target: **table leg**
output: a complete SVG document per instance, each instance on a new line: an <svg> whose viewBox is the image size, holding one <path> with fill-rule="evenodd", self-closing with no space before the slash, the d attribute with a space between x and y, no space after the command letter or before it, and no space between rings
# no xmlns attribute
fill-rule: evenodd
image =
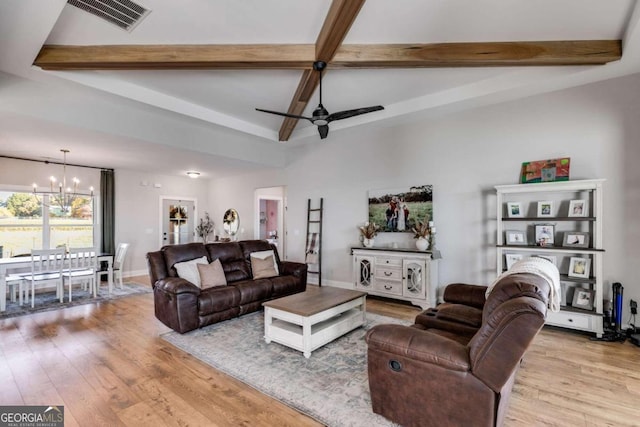
<svg viewBox="0 0 640 427"><path fill-rule="evenodd" d="M264 310L265 315L264 324L264 335L265 341L268 345L271 341L271 327L273 319L272 316L271 310L269 307L265 307L265 312Z"/></svg>
<svg viewBox="0 0 640 427"><path fill-rule="evenodd" d="M3 267L1 270L0 268L0 311L5 311L6 309L6 290L7 292L6 283L6 271Z"/></svg>
<svg viewBox="0 0 640 427"><path fill-rule="evenodd" d="M311 354L311 319L307 317L303 319L303 354L305 358L310 358Z"/></svg>
<svg viewBox="0 0 640 427"><path fill-rule="evenodd" d="M108 264L108 271L107 269L108 275L108 290L110 296L112 294L113 282L113 262L111 257L110 256L107 260Z"/></svg>

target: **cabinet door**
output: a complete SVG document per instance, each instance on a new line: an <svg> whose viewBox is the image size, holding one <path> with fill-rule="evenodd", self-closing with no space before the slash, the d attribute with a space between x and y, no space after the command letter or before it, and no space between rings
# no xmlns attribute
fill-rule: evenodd
<svg viewBox="0 0 640 427"><path fill-rule="evenodd" d="M361 289L371 289L373 284L374 270L374 258L365 256L357 256L356 259L356 272L355 270L356 278L355 287Z"/></svg>
<svg viewBox="0 0 640 427"><path fill-rule="evenodd" d="M424 260L403 259L403 296L411 298L426 298L426 265Z"/></svg>

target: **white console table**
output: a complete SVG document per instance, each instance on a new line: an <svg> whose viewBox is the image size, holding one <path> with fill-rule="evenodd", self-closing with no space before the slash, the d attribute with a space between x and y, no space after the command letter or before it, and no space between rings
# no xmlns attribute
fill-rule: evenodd
<svg viewBox="0 0 640 427"><path fill-rule="evenodd" d="M435 306L437 302L438 261L433 259L431 252L420 251L416 249L364 248L352 248L354 280L354 289L367 292L368 294L407 301L424 309Z"/></svg>

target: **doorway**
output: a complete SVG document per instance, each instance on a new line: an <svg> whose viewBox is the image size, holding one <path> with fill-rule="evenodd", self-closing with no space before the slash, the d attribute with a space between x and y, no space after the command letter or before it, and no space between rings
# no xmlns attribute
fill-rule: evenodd
<svg viewBox="0 0 640 427"><path fill-rule="evenodd" d="M258 239L267 240L278 248L279 253L282 258L286 260L285 236L286 238L285 223L285 214L286 210L285 197L286 188L283 186L256 189L255 194L256 194L255 205L256 206L254 232L254 238Z"/></svg>
<svg viewBox="0 0 640 427"><path fill-rule="evenodd" d="M160 246L180 244L193 242L195 234L196 210L197 199L160 196L160 217L161 227Z"/></svg>

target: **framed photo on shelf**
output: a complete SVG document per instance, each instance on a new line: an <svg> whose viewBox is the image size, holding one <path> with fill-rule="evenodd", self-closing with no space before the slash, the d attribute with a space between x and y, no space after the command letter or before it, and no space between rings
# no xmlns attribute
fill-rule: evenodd
<svg viewBox="0 0 640 427"><path fill-rule="evenodd" d="M594 291L586 289L580 288L576 288L574 291L572 303L572 307L577 308L588 310L593 310Z"/></svg>
<svg viewBox="0 0 640 427"><path fill-rule="evenodd" d="M586 200L571 200L569 206L568 213L568 217L585 217L588 215L587 202Z"/></svg>
<svg viewBox="0 0 640 427"><path fill-rule="evenodd" d="M537 246L545 247L546 246L554 246L554 234L555 228L553 224L535 224L535 242Z"/></svg>
<svg viewBox="0 0 640 427"><path fill-rule="evenodd" d="M590 270L591 258L571 257L570 262L568 274L569 277L584 278L589 278Z"/></svg>
<svg viewBox="0 0 640 427"><path fill-rule="evenodd" d="M564 232L563 242L562 246L564 247L589 248L589 237L590 237L588 232L576 232L572 231L570 232Z"/></svg>
<svg viewBox="0 0 640 427"><path fill-rule="evenodd" d="M549 261L554 265L557 266L557 257L554 255L536 255L536 257L545 259Z"/></svg>
<svg viewBox="0 0 640 427"><path fill-rule="evenodd" d="M527 244L526 239L526 234L524 231L514 230L505 230L506 240L506 245L518 245L522 246Z"/></svg>
<svg viewBox="0 0 640 427"><path fill-rule="evenodd" d="M509 218L523 218L524 214L522 208L522 203L520 202L507 202L507 213Z"/></svg>
<svg viewBox="0 0 640 427"><path fill-rule="evenodd" d="M553 202L551 201L539 201L537 207L537 216L540 217L553 217L552 210L553 212Z"/></svg>
<svg viewBox="0 0 640 427"><path fill-rule="evenodd" d="M505 253L505 259L506 269L508 270L518 261L522 259L523 259L523 254L511 254L507 253L506 255Z"/></svg>

